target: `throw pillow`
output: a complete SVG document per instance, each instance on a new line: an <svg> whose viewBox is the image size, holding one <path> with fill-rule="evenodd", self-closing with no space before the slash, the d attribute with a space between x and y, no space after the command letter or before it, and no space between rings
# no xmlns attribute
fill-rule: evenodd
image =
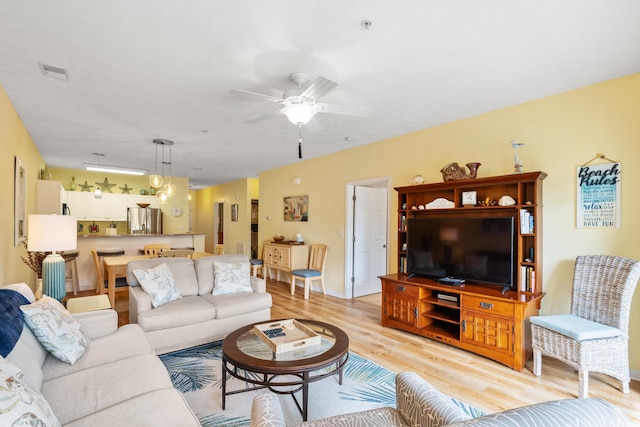
<svg viewBox="0 0 640 427"><path fill-rule="evenodd" d="M232 294L242 292L253 292L250 280L250 262L236 262L230 263L213 261L214 271L214 287L212 293L214 295Z"/></svg>
<svg viewBox="0 0 640 427"><path fill-rule="evenodd" d="M164 262L155 267L150 269L138 269L133 271L134 274L144 291L150 295L153 307L155 308L172 301L182 298L172 273L168 266Z"/></svg>
<svg viewBox="0 0 640 427"><path fill-rule="evenodd" d="M37 426L46 427L53 426L57 427L61 425L55 416L49 404L39 392L29 386L22 371L2 357L0 357L0 425L7 426Z"/></svg>
<svg viewBox="0 0 640 427"><path fill-rule="evenodd" d="M79 323L62 305L59 301L44 295L41 299L31 304L20 306L21 311L25 314L24 319L27 324L40 343L59 360L73 365L83 354L90 340L84 334Z"/></svg>

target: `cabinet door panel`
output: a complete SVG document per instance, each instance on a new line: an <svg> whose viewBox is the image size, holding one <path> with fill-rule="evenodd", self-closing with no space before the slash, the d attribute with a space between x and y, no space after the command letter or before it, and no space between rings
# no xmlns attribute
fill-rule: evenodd
<svg viewBox="0 0 640 427"><path fill-rule="evenodd" d="M469 343L505 353L510 355L514 350L514 322L510 319L503 318L495 316L488 316L484 313L480 313L471 311L465 311L463 315L464 319L462 327L462 340Z"/></svg>
<svg viewBox="0 0 640 427"><path fill-rule="evenodd" d="M410 326L417 327L417 299L410 296L399 293L390 293L384 295L384 311L387 319L403 323Z"/></svg>

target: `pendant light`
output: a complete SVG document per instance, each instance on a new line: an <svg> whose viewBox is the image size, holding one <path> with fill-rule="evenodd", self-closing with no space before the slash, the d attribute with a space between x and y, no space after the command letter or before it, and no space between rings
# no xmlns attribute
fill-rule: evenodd
<svg viewBox="0 0 640 427"><path fill-rule="evenodd" d="M154 139L153 141L155 145L155 159L154 174L149 176L149 183L152 188L158 188L162 187L163 183L162 176L157 174L158 170L157 171L158 155L158 145L162 144L164 149L164 145L162 141L165 141L161 139Z"/></svg>
<svg viewBox="0 0 640 427"><path fill-rule="evenodd" d="M98 185L95 191L94 192L94 198L99 199L103 198L102 197L102 191L100 186ZM100 164L100 157L105 156L105 154L96 152L92 153L92 154L97 156L98 164L99 166Z"/></svg>
<svg viewBox="0 0 640 427"><path fill-rule="evenodd" d="M168 165L168 175L163 178L164 184L162 187L162 194L168 198L174 196L176 192L176 188L174 184L172 184L171 179L172 150L173 141L167 141L171 144L165 144L169 146L169 161L164 163L164 150L163 153L163 165L166 164ZM164 168L163 171L164 174Z"/></svg>

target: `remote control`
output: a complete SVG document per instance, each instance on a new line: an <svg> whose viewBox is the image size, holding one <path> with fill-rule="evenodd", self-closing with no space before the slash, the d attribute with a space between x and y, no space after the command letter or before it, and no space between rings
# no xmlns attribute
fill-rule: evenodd
<svg viewBox="0 0 640 427"><path fill-rule="evenodd" d="M459 285L464 283L465 281L464 279L460 279L448 277L446 277L438 279L438 283L452 285Z"/></svg>

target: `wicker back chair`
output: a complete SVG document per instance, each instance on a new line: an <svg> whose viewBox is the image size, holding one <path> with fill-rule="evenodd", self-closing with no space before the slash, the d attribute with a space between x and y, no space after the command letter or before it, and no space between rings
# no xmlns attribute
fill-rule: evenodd
<svg viewBox="0 0 640 427"><path fill-rule="evenodd" d="M632 297L640 276L640 262L616 256L579 256L576 260L573 282L571 306L571 315L534 316L530 318L532 330L533 372L537 377L541 374L542 354L561 360L578 370L579 378L579 397L588 397L588 379L589 371L600 372L615 378L620 382L620 388L623 393L628 393L630 380L628 348L628 328Z"/></svg>

